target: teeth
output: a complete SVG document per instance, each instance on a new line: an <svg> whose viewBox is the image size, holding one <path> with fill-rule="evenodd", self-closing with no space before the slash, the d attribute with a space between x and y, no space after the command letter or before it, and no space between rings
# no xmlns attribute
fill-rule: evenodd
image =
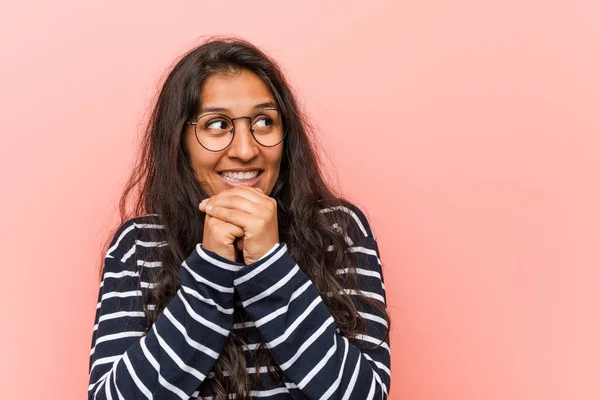
<svg viewBox="0 0 600 400"><path fill-rule="evenodd" d="M222 172L221 175L222 176L228 179L236 180L240 181L245 180L255 179L258 175L259 171L255 170L257 171L241 172Z"/></svg>

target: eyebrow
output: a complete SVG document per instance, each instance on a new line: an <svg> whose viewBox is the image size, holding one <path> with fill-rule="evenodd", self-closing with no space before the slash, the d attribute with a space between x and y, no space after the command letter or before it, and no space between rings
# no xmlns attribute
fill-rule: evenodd
<svg viewBox="0 0 600 400"><path fill-rule="evenodd" d="M210 107L202 107L200 111L200 114L202 114L210 112L226 112L231 111L227 108L223 107L212 107L208 106ZM270 108L277 108L277 105L272 101L269 101L261 103L254 105L252 109L254 111L261 109Z"/></svg>

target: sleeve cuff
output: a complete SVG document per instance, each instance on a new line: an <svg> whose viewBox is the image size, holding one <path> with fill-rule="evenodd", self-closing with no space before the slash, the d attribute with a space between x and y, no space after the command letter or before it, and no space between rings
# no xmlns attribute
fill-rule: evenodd
<svg viewBox="0 0 600 400"><path fill-rule="evenodd" d="M259 261L269 256L275 249L279 248L281 244L280 243L276 243L270 250L261 257L260 257L258 261Z"/></svg>
<svg viewBox="0 0 600 400"><path fill-rule="evenodd" d="M280 243L275 246L260 260L243 268L235 273L233 282L243 304L246 302L253 302L261 298L268 297L270 293L275 291L281 286L286 286L291 284L293 287L306 281L308 278L299 268L289 252L286 243Z"/></svg>
<svg viewBox="0 0 600 400"><path fill-rule="evenodd" d="M232 281L235 273L245 266L240 263L230 261L219 255L211 251L202 248L201 243L198 243L192 253L184 262L183 268L187 269L196 281L209 281L224 287L229 288L233 287Z"/></svg>

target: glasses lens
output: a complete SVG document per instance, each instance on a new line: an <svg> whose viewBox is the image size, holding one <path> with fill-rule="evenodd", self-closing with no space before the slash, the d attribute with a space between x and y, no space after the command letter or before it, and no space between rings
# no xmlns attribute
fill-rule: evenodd
<svg viewBox="0 0 600 400"><path fill-rule="evenodd" d="M252 127L255 139L261 144L265 146L273 146L281 142L283 138L283 128L282 119L279 112L274 109L265 109L254 115L252 122Z"/></svg>
<svg viewBox="0 0 600 400"><path fill-rule="evenodd" d="M225 115L219 114L205 114L197 121L196 132L197 137L200 143L206 148L213 151L219 151L227 147L230 143L233 137L233 123L230 118Z"/></svg>

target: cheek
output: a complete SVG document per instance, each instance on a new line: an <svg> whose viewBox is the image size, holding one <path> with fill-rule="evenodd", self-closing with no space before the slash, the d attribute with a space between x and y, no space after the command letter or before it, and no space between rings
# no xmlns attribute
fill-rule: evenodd
<svg viewBox="0 0 600 400"><path fill-rule="evenodd" d="M268 162L272 168L278 168L282 159L283 154L283 150L281 147L277 146L278 147L270 148L268 152L264 153L265 158L269 161Z"/></svg>
<svg viewBox="0 0 600 400"><path fill-rule="evenodd" d="M214 170L216 164L212 163L207 163L205 158L200 161L198 159L194 164L194 171L197 177L201 182L203 184L214 182L216 177L216 173Z"/></svg>
<svg viewBox="0 0 600 400"><path fill-rule="evenodd" d="M218 192L219 177L217 177L212 165L208 165L204 162L201 163L197 161L196 163L193 163L193 170L196 180L203 190L208 196L212 196Z"/></svg>
<svg viewBox="0 0 600 400"><path fill-rule="evenodd" d="M201 148L199 149L197 145L196 147L191 147L191 151L189 151L190 166L193 170L195 174L198 178L205 178L213 174L217 164L219 160L219 157L216 157L214 153L211 153Z"/></svg>

